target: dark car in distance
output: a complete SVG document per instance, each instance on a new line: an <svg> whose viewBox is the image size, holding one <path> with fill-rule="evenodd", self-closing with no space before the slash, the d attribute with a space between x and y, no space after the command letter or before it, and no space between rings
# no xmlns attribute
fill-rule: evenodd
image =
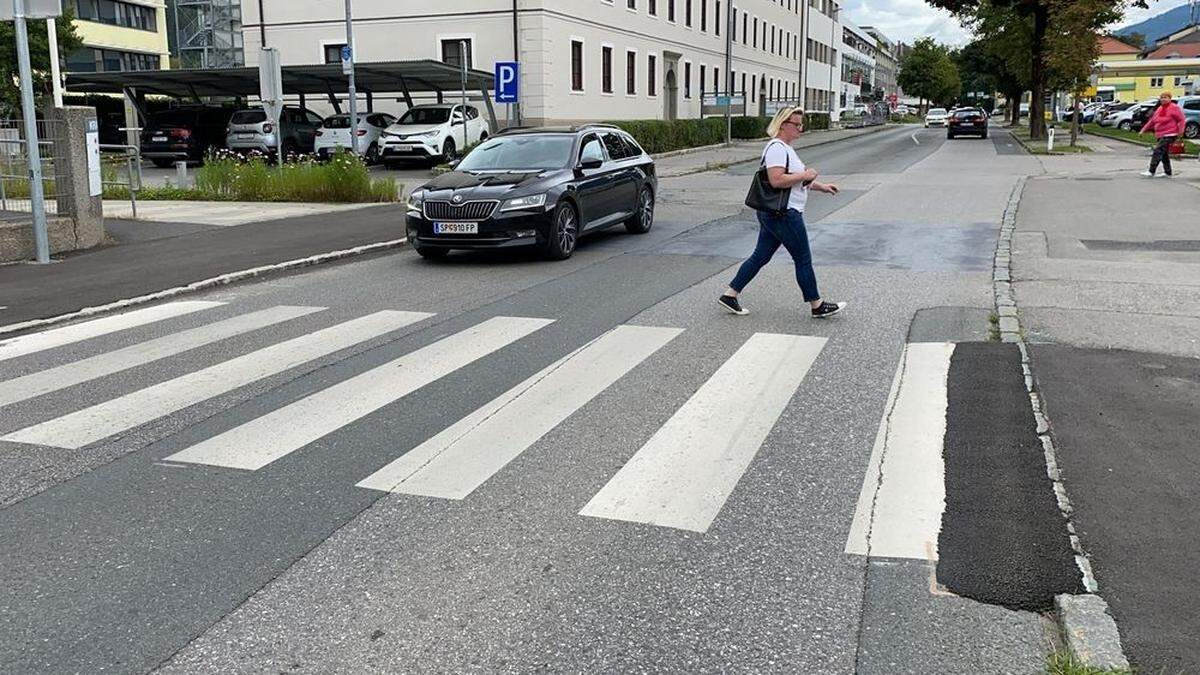
<svg viewBox="0 0 1200 675"><path fill-rule="evenodd" d="M988 138L988 116L981 108L961 108L954 111L946 120L947 138L952 139L962 134L977 135L984 139Z"/></svg>
<svg viewBox="0 0 1200 675"><path fill-rule="evenodd" d="M226 127L234 111L231 107L196 106L175 108L151 113L141 134L141 154L160 168L168 167L178 161L201 162L210 148L223 148Z"/></svg>
<svg viewBox="0 0 1200 675"><path fill-rule="evenodd" d="M408 200L406 221L408 241L423 258L443 258L450 250L537 246L547 258L561 260L571 256L581 235L622 224L631 233L647 233L653 225L657 181L654 161L629 134L613 126L597 124L566 128L518 128L505 130L481 143L448 172L413 191Z"/></svg>

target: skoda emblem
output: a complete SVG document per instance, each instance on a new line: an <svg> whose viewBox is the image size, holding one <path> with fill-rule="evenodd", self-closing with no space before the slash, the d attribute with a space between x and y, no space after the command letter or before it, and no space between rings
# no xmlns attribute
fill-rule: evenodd
<svg viewBox="0 0 1200 675"><path fill-rule="evenodd" d="M462 198L463 199L461 195L455 195L451 198L454 203L458 203L462 202Z"/></svg>

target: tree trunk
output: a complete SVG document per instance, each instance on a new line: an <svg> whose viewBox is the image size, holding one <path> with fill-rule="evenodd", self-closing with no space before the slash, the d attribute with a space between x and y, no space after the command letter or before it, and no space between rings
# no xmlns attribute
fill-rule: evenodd
<svg viewBox="0 0 1200 675"><path fill-rule="evenodd" d="M1045 56L1045 45L1048 20L1048 8L1042 0L1034 4L1033 13L1034 23L1032 41L1032 68L1031 75L1032 93L1030 107L1030 140L1043 140L1046 136L1046 129L1044 112L1046 79Z"/></svg>
<svg viewBox="0 0 1200 675"><path fill-rule="evenodd" d="M1078 99L1079 97L1078 92L1075 96L1075 100L1073 110L1071 129L1071 140L1070 144L1072 147L1076 146L1080 130L1081 120L1080 121L1081 115L1082 107Z"/></svg>

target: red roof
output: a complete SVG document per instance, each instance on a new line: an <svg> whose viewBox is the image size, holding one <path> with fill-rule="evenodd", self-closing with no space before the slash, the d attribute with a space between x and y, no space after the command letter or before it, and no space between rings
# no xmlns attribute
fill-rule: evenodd
<svg viewBox="0 0 1200 675"><path fill-rule="evenodd" d="M1103 55L1126 54L1139 54L1141 50L1137 47L1121 41L1115 38L1108 36L1102 36L1099 38L1100 46L1100 51Z"/></svg>
<svg viewBox="0 0 1200 675"><path fill-rule="evenodd" d="M1177 43L1165 45L1151 52L1147 58L1155 59L1176 58L1193 58L1200 57L1200 43Z"/></svg>

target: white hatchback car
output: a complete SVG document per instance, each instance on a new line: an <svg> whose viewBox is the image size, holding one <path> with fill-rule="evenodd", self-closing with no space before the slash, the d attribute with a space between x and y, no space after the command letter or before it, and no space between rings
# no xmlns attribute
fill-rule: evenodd
<svg viewBox="0 0 1200 675"><path fill-rule="evenodd" d="M464 146L464 125L466 133L466 145L473 145L487 138L491 131L475 106L456 104L430 104L411 107L398 121L387 127L382 136L381 160L390 166L402 160L429 159L448 161L457 157Z"/></svg>
<svg viewBox="0 0 1200 675"><path fill-rule="evenodd" d="M394 116L384 113L366 113L358 116L357 143L358 152L370 165L379 161L381 146L381 136L385 129L397 120ZM322 159L329 159L339 147L349 149L351 146L349 114L336 114L326 118L316 132L313 151Z"/></svg>
<svg viewBox="0 0 1200 675"><path fill-rule="evenodd" d="M945 126L949 113L945 108L930 108L925 116L924 127L927 128L934 126Z"/></svg>

